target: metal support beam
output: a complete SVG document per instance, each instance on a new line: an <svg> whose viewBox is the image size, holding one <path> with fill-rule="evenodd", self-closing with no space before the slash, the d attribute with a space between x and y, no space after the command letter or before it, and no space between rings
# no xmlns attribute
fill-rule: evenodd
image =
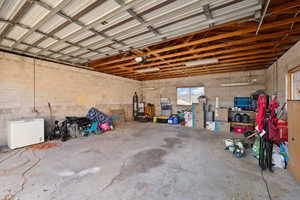
<svg viewBox="0 0 300 200"><path fill-rule="evenodd" d="M11 21L10 19L10 22L15 23L19 21L26 13L31 7L32 7L33 3L32 1L26 1L16 14L12 19ZM4 37L10 32L13 27L12 24L8 24L1 33L0 36L0 38ZM1 43L1 38L0 41Z"/></svg>
<svg viewBox="0 0 300 200"><path fill-rule="evenodd" d="M18 40L17 41L11 48L12 49L13 49L23 41L30 35L37 30L52 17L58 12L72 1L73 0L64 0L58 5L54 8L49 10L51 11L41 20L34 26L24 35Z"/></svg>
<svg viewBox="0 0 300 200"><path fill-rule="evenodd" d="M160 23L162 19L163 21L164 19L164 15L163 15L143 23L137 26L133 27L121 32L114 35L109 38L110 39L119 37L125 34L129 34L133 31L134 31L138 28L143 27L147 28L149 25L153 27L153 24ZM175 23L181 22L188 19L199 16L204 14L204 12L199 12L176 21L165 24L159 27L159 28L163 28L171 25ZM142 16L154 10L159 8L159 7L167 5L175 1L173 0L169 0L157 5L160 5L158 6L154 6L154 7L142 12L143 13L139 13L139 16ZM178 33L178 29L174 31L163 34L154 36L153 39L159 39L166 40L170 33L174 32L175 35L177 31ZM182 8L183 10L187 8L189 9L194 8L198 6L203 6L203 2L199 1L192 4L187 5L187 6ZM212 8L209 10L213 11L224 8L224 7L229 6L233 4L233 2L229 1L231 2L225 3L217 7ZM175 10L169 13L166 14L171 15L175 15L180 14L184 15L184 12ZM105 40L86 46L88 47L92 47L108 40L106 39ZM215 21L221 20L225 17L219 17L212 19ZM242 2L244 0L234 0L234 4ZM207 22L202 22L203 25L208 24L206 25L212 24ZM135 44L130 44L130 46L137 45L139 45L134 43ZM139 35L140 34L133 36L131 37L133 38ZM103 30L105 31L110 29L110 28ZM233 13L230 14L233 15Z"/></svg>
<svg viewBox="0 0 300 200"><path fill-rule="evenodd" d="M135 12L134 11L134 10L130 8L131 9L127 9L127 12L134 18L142 24L145 24L146 23L144 19ZM158 35L162 35L154 28L152 27L154 26L149 25L145 27L149 28L147 29L149 30L154 33L154 34L160 36Z"/></svg>
<svg viewBox="0 0 300 200"><path fill-rule="evenodd" d="M203 7L204 13L207 19L208 20L212 20L213 18L210 8L209 4L205 4L207 5L203 5ZM214 25L214 23L209 24L210 27L213 27Z"/></svg>
<svg viewBox="0 0 300 200"><path fill-rule="evenodd" d="M61 11L62 8L58 10L55 14L56 14L66 19L67 21L58 27L51 31L48 35L48 37L52 37L59 41L61 40L61 39L54 36L55 32L56 33L68 25L72 23L74 23L82 27L86 26L81 22L77 20L79 19L79 18L88 12L95 7L96 7L102 4L105 0L100 0L102 1L97 1L86 8L77 14L73 17L70 17L65 14ZM96 51L82 46L77 43L81 42L80 41L76 43L78 44L74 44L72 45L77 46L81 48L80 50L84 49L92 52L103 53L100 51ZM51 11L52 9L50 6L43 2L39 1L37 1L41 6ZM34 43L34 45L37 45L47 38L44 37ZM51 48L42 49L38 54L42 54L45 51L50 49ZM93 33L98 34L98 32L91 30ZM70 43L71 42L65 41L66 43Z"/></svg>
<svg viewBox="0 0 300 200"><path fill-rule="evenodd" d="M120 13L130 8L135 5L140 4L145 1L143 0L135 0L123 6L119 6L121 7L103 17L102 18L97 20L94 22L87 25L86 25L79 30L62 39L57 42L56 42L43 50L43 51L37 53L41 54L42 52L54 47L55 46L64 42L72 38L73 38L82 33L85 31L89 30L93 28L111 17L115 16L115 15ZM113 39L109 37L108 39ZM73 18L74 20L74 17Z"/></svg>
<svg viewBox="0 0 300 200"><path fill-rule="evenodd" d="M47 50L53 54L49 54L48 56L55 54L59 54L63 55L60 57L64 56L68 56L75 59L75 58L78 59L78 57L77 56L73 56L68 54L64 54L60 52L59 53L55 51L51 50ZM42 48L37 46L32 46L34 45L26 43L24 42L19 43L30 47L31 48L36 48L42 50ZM9 38L5 37L1 38L4 39L8 40L12 42L17 42L16 40ZM87 62L90 60L86 59L80 58L82 61L83 62ZM4 49L8 51L11 51L11 48L7 48L7 47L5 48L1 47ZM33 54L35 53L27 52L30 54L37 56L38 55ZM40 56L44 57L43 55ZM17 51L19 51L18 49Z"/></svg>
<svg viewBox="0 0 300 200"><path fill-rule="evenodd" d="M266 14L271 0L268 0L266 4L264 9L263 14L259 22L259 23L258 27L256 31L256 35L258 35L260 29L263 22L264 18Z"/></svg>

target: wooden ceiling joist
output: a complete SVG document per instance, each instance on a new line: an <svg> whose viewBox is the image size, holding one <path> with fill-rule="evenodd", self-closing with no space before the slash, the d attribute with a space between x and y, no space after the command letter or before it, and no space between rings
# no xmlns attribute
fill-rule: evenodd
<svg viewBox="0 0 300 200"><path fill-rule="evenodd" d="M254 56L247 56L247 54L244 54L246 55L239 57L235 56L225 57L228 58L235 58L233 59L224 59L219 61L219 64L229 63L233 63L237 61L250 60L252 60L252 62L258 62L259 60L259 58L274 58L279 54L277 53L283 52L283 49L280 49L282 50L275 53L273 52L272 51L267 53L267 51L260 51L265 53L267 54L257 53L255 52ZM185 69L189 69L197 67L197 66L192 67L188 67L186 66L182 63L175 63L177 64L160 66L160 73L161 73L167 70L168 71L173 71ZM114 73L117 75L124 75L130 73L128 72L122 72L118 73ZM254 54L250 54L248 55L252 55ZM206 65L202 65L203 67ZM242 55L241 53L240 55ZM201 67L200 65L199 67Z"/></svg>
<svg viewBox="0 0 300 200"><path fill-rule="evenodd" d="M265 69L265 66L259 65L255 65L257 66L240 66L229 68L219 68L213 69L209 71L205 70L200 70L194 71L188 74L188 76L195 76L207 74L216 73L232 72L237 71L241 71L240 68L243 68L243 71L255 70L260 69ZM170 78L185 77L186 75L181 73L173 74L175 73L171 73L167 75L169 79ZM145 80L152 80L164 78L166 76L159 76L155 75L157 76L148 76L143 79Z"/></svg>
<svg viewBox="0 0 300 200"><path fill-rule="evenodd" d="M254 63L253 60L247 60L245 61L243 60L239 62L235 62L225 63L214 65L202 66L197 68L196 66L192 68L188 68L186 67L179 69L175 69L171 71L163 71L158 74L161 75L165 75L171 72L176 72L180 71L191 72L197 70L207 69L221 67L227 67L229 68L233 66L238 66L246 64L259 64L267 62L268 63L272 62L276 59L274 58L266 58L262 59L257 59ZM154 73L144 74L142 75L141 73L135 76L136 77L151 76L151 74L156 74Z"/></svg>
<svg viewBox="0 0 300 200"><path fill-rule="evenodd" d="M252 27L250 28L236 31L224 34L218 35L189 42L190 43L185 43L159 49L153 50L152 49L151 54L155 53L159 53L173 50L191 46L197 45L214 41L214 42L221 39L230 38L235 36L239 36L248 33L253 33L255 32L257 28L256 27ZM263 25L260 30L263 31L263 30L272 29L272 28L282 26L300 21L300 16L296 17L295 17L287 19L281 21L277 21L272 23L266 24ZM100 67L107 64L103 63L105 64L98 64L92 66L96 67ZM116 62L120 62L117 60L113 61ZM147 53L146 55L150 54L151 53Z"/></svg>
<svg viewBox="0 0 300 200"><path fill-rule="evenodd" d="M285 50L282 48L261 49L257 49L253 51L248 51L240 53L232 54L229 53L236 52L240 52L241 50L241 48L237 48L240 50L233 49L216 52L209 53L201 55L191 56L183 58L175 59L171 61L168 62L169 63L169 67L170 67L174 66L170 63L174 63L173 64L176 62L175 67L177 63L177 65L183 64L182 65L186 62L182 62L178 63L178 61L185 61L191 59L195 59L204 58L212 56L220 55L221 54L226 54L223 56L218 56L218 59L223 59L237 57L245 56L250 55L254 55L262 53L272 53L276 52L279 53ZM166 62L162 62L161 65L156 64L151 65L154 66L156 66L162 68L167 65L162 65L163 64L168 63ZM121 71L119 70L112 70L109 72L113 72L117 74ZM134 68L132 69L137 69L144 68L144 66L142 66L139 68ZM281 44L288 44L288 42L284 43Z"/></svg>
<svg viewBox="0 0 300 200"><path fill-rule="evenodd" d="M248 18L231 22L221 25L214 26L210 28L164 41L147 47L140 48L137 54L146 58L144 63L136 63L134 59L137 56L121 54L110 59L102 59L93 61L88 65L99 71L133 79L142 80L147 80L198 75L203 74L245 70L262 69L266 68L294 44L300 39L298 36L300 32L300 18L297 14L300 7L300 0L277 4L276 8L271 6L264 20L264 24L261 26L259 35L255 34L258 25L256 20ZM219 62L217 64L188 67L184 64L199 59L206 59L208 58L218 58ZM138 73L137 70L142 69L151 68L158 67L161 71L148 73Z"/></svg>
<svg viewBox="0 0 300 200"><path fill-rule="evenodd" d="M245 39L240 40L236 40L215 45L211 45L206 47L199 48L182 52L170 54L164 56L160 56L160 58L170 58L192 54L219 49L228 47L233 48L234 48L234 46L240 45L247 44L264 40L276 39L281 38L288 34L300 33L300 28L298 28L292 31L283 31L269 34L265 34L257 36L255 36ZM108 67L104 67L100 69L105 71L114 68L118 68L122 69L125 67L129 68L138 69L143 67L149 67L165 63L162 61L158 62L155 64L151 63L147 64L143 64L143 66L141 67L141 65L136 63L135 61L131 62L118 65L113 65ZM160 60L157 58L151 58L146 60L149 62ZM170 61L176 61L176 59L172 60L168 59L168 63ZM276 41L272 42L275 46ZM254 47L259 45L254 44ZM98 68L98 65L93 67ZM245 47L249 47L251 46L247 46ZM201 58L201 56L198 57Z"/></svg>

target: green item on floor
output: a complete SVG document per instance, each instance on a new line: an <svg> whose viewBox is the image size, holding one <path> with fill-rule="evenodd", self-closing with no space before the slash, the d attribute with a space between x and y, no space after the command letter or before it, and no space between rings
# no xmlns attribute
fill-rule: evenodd
<svg viewBox="0 0 300 200"><path fill-rule="evenodd" d="M261 137L257 136L255 137L255 141L252 148L252 155L258 159L259 159L259 155L260 143L260 138Z"/></svg>

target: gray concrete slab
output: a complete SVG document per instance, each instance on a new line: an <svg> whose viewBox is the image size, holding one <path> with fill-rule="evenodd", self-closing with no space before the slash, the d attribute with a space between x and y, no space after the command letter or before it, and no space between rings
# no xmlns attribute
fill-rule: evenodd
<svg viewBox="0 0 300 200"><path fill-rule="evenodd" d="M255 200L268 199L266 188L261 176L260 170L255 159L250 155L240 159L234 158L230 152L224 150L223 139L225 134L163 124L141 123L133 122L106 134L98 136L93 136L70 140L57 147L46 150L33 151L22 149L0 154L0 199L4 199L10 194L16 194L13 199L28 200L36 200L40 199L47 200L97 200L101 199L144 200L162 199L177 200ZM274 173L265 172L264 175L268 182L273 200L292 200L299 199L300 193L300 184L295 182L287 170L275 169Z"/></svg>

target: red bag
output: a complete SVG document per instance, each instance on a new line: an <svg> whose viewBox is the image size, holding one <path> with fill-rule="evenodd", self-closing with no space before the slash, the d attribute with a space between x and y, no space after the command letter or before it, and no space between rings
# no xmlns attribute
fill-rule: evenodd
<svg viewBox="0 0 300 200"><path fill-rule="evenodd" d="M258 104L256 118L256 122L258 127L258 131L261 132L263 131L264 127L264 122L266 110L267 104L267 98L266 94L260 94L258 100Z"/></svg>
<svg viewBox="0 0 300 200"><path fill-rule="evenodd" d="M278 102L277 101L277 97L275 96L272 100L269 105L269 109L271 110L271 114L270 114L268 122L269 130L269 139L275 140L276 136L277 138L279 134L278 123L278 119L276 114L276 110L279 106Z"/></svg>

